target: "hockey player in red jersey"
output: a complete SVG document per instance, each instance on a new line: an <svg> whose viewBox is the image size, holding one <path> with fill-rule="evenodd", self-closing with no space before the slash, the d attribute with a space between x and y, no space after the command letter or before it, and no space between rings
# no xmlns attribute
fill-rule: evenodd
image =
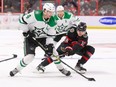
<svg viewBox="0 0 116 87"><path fill-rule="evenodd" d="M70 28L70 29L67 34L65 39L60 45L57 49L57 51L59 54L60 55L64 54L69 56L72 55L76 54L81 56L81 59L79 59L75 67L75 69L79 71L81 73L85 73L87 71L83 66L90 58L94 53L95 49L95 48L89 45L88 44L88 35L86 29L87 28L86 23L82 22L80 22L78 26L74 25L71 27ZM38 67L41 68L38 70L42 70L44 71L43 67L47 66L49 64L53 61L52 60L51 58L49 58L45 59L43 62L42 61L40 65L44 66L42 67Z"/></svg>

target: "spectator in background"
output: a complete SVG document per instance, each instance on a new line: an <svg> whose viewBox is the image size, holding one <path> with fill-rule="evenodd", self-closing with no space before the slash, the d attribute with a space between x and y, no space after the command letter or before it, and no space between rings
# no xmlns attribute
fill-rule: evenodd
<svg viewBox="0 0 116 87"><path fill-rule="evenodd" d="M69 11L75 15L77 15L77 10L74 6L74 5L71 4Z"/></svg>
<svg viewBox="0 0 116 87"><path fill-rule="evenodd" d="M79 14L83 15L81 14L86 15L90 15L90 3L86 0L84 0L80 3L82 3L81 6L82 4L81 9L81 13Z"/></svg>
<svg viewBox="0 0 116 87"><path fill-rule="evenodd" d="M27 1L30 5L30 9L29 7L30 11L37 10L39 5L39 0L27 0ZM41 2L41 4L42 4L42 3Z"/></svg>
<svg viewBox="0 0 116 87"><path fill-rule="evenodd" d="M0 7L1 7L1 3L2 4L0 0ZM1 11L1 10L0 8L0 13Z"/></svg>
<svg viewBox="0 0 116 87"><path fill-rule="evenodd" d="M97 10L96 8L97 6L96 2L97 4L96 0L91 0L90 3L90 11L91 9L90 14L92 15L96 15L97 13L96 9Z"/></svg>
<svg viewBox="0 0 116 87"><path fill-rule="evenodd" d="M116 15L116 0L80 0L80 3L78 3L78 0L60 0L62 2L58 2L60 1L58 0L52 0L52 2L55 2L56 6L59 4L64 3L61 5L63 5L65 10L70 12L74 14L75 15L79 15L77 14L84 15L88 15L86 16L92 15L90 16L99 15L114 15L112 16ZM21 0L3 0L3 5L4 3L3 8L3 12L8 13L6 12L19 13L21 12ZM27 13L32 11L35 10L39 9L39 5L43 3L39 3L40 0L24 0L23 6L24 4L25 6L24 11L27 11ZM78 5L80 5L80 9L79 10L81 11L78 11ZM43 2L48 1L50 0L42 0ZM1 2L2 0L0 0L0 4ZM99 7L98 8L98 9L95 8ZM1 8L0 11L1 13ZM78 13L79 12L81 13Z"/></svg>
<svg viewBox="0 0 116 87"><path fill-rule="evenodd" d="M24 4L24 13L26 14L31 12L31 5L27 0Z"/></svg>
<svg viewBox="0 0 116 87"><path fill-rule="evenodd" d="M20 7L21 5L20 0L4 0L4 12L17 12L15 13L19 12L18 13L20 12Z"/></svg>
<svg viewBox="0 0 116 87"><path fill-rule="evenodd" d="M73 0L66 0L63 4L64 5L62 6L67 5L69 8L72 4L76 9L77 5Z"/></svg>
<svg viewBox="0 0 116 87"><path fill-rule="evenodd" d="M34 1L30 0L25 0L24 7L24 13L26 14L32 12L34 10L40 9L39 8L39 2L38 1L40 0L32 0Z"/></svg>
<svg viewBox="0 0 116 87"><path fill-rule="evenodd" d="M72 0L67 0L62 4L65 10L68 11L69 11L75 15L77 15L78 6L77 6L76 2L75 2Z"/></svg>
<svg viewBox="0 0 116 87"><path fill-rule="evenodd" d="M100 3L97 5L99 5L98 14L99 15L106 16L110 16L108 15L112 16L116 15L116 2L115 4L116 0L103 0L98 2Z"/></svg>
<svg viewBox="0 0 116 87"><path fill-rule="evenodd" d="M104 16L106 13L105 9L103 8L101 8L98 13L99 15Z"/></svg>

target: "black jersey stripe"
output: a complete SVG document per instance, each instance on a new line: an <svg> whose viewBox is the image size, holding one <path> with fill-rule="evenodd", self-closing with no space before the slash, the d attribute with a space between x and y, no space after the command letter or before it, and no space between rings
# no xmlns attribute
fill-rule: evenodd
<svg viewBox="0 0 116 87"><path fill-rule="evenodd" d="M22 20L24 24L28 24L24 19L22 16Z"/></svg>

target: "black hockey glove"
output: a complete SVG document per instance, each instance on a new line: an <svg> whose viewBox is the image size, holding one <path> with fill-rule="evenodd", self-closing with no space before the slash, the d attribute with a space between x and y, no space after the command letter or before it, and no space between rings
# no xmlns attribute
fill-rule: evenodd
<svg viewBox="0 0 116 87"><path fill-rule="evenodd" d="M77 43L77 41L73 41L71 44L73 49L73 52L79 54L77 53L81 53L80 52L83 48L84 47L82 43L78 41Z"/></svg>
<svg viewBox="0 0 116 87"><path fill-rule="evenodd" d="M22 33L24 37L28 37L29 36L28 32L24 32Z"/></svg>
<svg viewBox="0 0 116 87"><path fill-rule="evenodd" d="M54 49L53 44L50 44L45 46L47 50L45 52L45 56L51 56L53 53L53 47Z"/></svg>
<svg viewBox="0 0 116 87"><path fill-rule="evenodd" d="M23 36L27 38L28 37L35 37L34 33L29 31L27 32L23 32Z"/></svg>
<svg viewBox="0 0 116 87"><path fill-rule="evenodd" d="M66 54L66 55L71 56L69 55L74 55L74 52L72 47L68 46L65 48Z"/></svg>

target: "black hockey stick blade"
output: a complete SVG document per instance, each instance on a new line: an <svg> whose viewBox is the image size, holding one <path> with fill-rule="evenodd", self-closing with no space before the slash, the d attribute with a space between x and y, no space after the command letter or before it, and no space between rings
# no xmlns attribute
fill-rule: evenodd
<svg viewBox="0 0 116 87"><path fill-rule="evenodd" d="M17 58L17 55L15 54L13 54L13 57L2 60L0 62L8 61L9 60Z"/></svg>
<svg viewBox="0 0 116 87"><path fill-rule="evenodd" d="M15 54L13 54L13 57L16 58L18 56Z"/></svg>
<svg viewBox="0 0 116 87"><path fill-rule="evenodd" d="M88 78L89 81L97 81L93 78Z"/></svg>

